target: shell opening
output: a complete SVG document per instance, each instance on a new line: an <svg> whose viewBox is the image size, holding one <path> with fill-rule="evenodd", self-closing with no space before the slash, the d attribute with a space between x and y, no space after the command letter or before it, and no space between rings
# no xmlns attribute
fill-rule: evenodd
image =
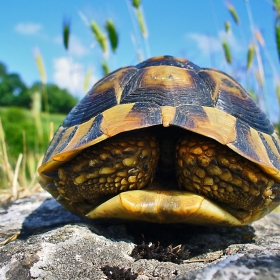
<svg viewBox="0 0 280 280"><path fill-rule="evenodd" d="M163 128L158 126L152 129L146 129L123 133L86 149L75 158L58 169L58 178L54 181L60 195L71 202L72 206L79 205L80 208L84 204L84 213L121 193L135 190L182 191L190 192L208 199L218 205L238 219L244 222L251 219L255 212L261 211L269 206L278 194L279 186L267 175L254 164L226 147L211 139L174 127Z"/></svg>

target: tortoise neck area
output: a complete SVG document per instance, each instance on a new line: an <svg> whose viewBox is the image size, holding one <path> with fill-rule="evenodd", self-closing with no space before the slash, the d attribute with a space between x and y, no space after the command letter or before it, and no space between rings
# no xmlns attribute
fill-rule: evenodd
<svg viewBox="0 0 280 280"><path fill-rule="evenodd" d="M177 183L174 186L174 182L177 182L176 176L176 145L181 136L192 133L181 128L173 126L169 127L157 126L152 127L148 128L147 127L146 132L155 135L158 142L159 152L160 150L154 181L155 185L164 185L168 186L171 184L174 188L179 188Z"/></svg>

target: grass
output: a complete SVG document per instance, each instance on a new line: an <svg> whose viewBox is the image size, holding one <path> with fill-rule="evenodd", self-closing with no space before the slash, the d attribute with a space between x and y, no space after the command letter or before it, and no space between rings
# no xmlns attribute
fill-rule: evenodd
<svg viewBox="0 0 280 280"><path fill-rule="evenodd" d="M40 113L35 117L32 111L20 108L12 107L0 108L0 115L1 119L0 128L0 200L4 200L21 197L33 192L39 188L36 171L42 159L47 146L54 132L63 121L65 117L64 115L55 114L51 115L44 113Z"/></svg>

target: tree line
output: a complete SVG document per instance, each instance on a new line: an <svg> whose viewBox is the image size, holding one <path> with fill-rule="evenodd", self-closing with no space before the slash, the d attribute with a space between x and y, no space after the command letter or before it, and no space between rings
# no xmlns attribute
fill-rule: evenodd
<svg viewBox="0 0 280 280"><path fill-rule="evenodd" d="M51 83L44 85L40 82L33 83L31 87L28 87L22 80L19 74L15 73L9 73L7 68L4 63L0 62L0 106L13 106L25 108L30 109L32 106L34 92L42 93L44 89L47 93L48 99L48 105L47 103L49 113L62 113L67 114L71 109L78 101L78 99L72 95L65 89L61 89L56 85ZM44 112L46 110L45 106L45 102L43 102L43 98L41 98L41 107Z"/></svg>

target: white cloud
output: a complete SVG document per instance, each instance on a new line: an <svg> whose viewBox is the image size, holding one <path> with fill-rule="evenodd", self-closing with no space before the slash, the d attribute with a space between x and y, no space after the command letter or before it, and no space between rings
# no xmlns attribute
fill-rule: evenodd
<svg viewBox="0 0 280 280"><path fill-rule="evenodd" d="M221 43L219 39L209 35L199 34L201 33L190 33L186 36L196 42L197 45L199 50L204 54L219 52L222 50Z"/></svg>
<svg viewBox="0 0 280 280"><path fill-rule="evenodd" d="M53 63L54 67L54 72L53 77L54 81L59 87L68 89L69 91L70 92L76 95L81 97L85 94L83 90L85 78L86 76L86 72L83 65L79 63L75 63L71 58L64 57L60 57L55 59L54 59ZM90 83L90 88L97 80L97 78L93 75L91 78Z"/></svg>
<svg viewBox="0 0 280 280"><path fill-rule="evenodd" d="M80 41L79 38L74 35L72 35L70 36L69 47L69 51L70 53L79 57L81 57L87 54L88 53L88 49L85 48Z"/></svg>
<svg viewBox="0 0 280 280"><path fill-rule="evenodd" d="M191 33L187 34L187 37L196 42L198 49L205 55L211 54L212 53L216 53L223 52L222 47L222 42L223 40L227 41L231 49L235 52L243 51L242 50L242 45L236 38L233 34L234 33L227 33L223 31L220 31L217 36L217 37L209 35L207 35L199 33Z"/></svg>
<svg viewBox="0 0 280 280"><path fill-rule="evenodd" d="M28 22L30 23L20 23L15 26L15 31L21 34L26 35L33 35L38 33L42 28L42 26L40 24L36 23L32 23Z"/></svg>

